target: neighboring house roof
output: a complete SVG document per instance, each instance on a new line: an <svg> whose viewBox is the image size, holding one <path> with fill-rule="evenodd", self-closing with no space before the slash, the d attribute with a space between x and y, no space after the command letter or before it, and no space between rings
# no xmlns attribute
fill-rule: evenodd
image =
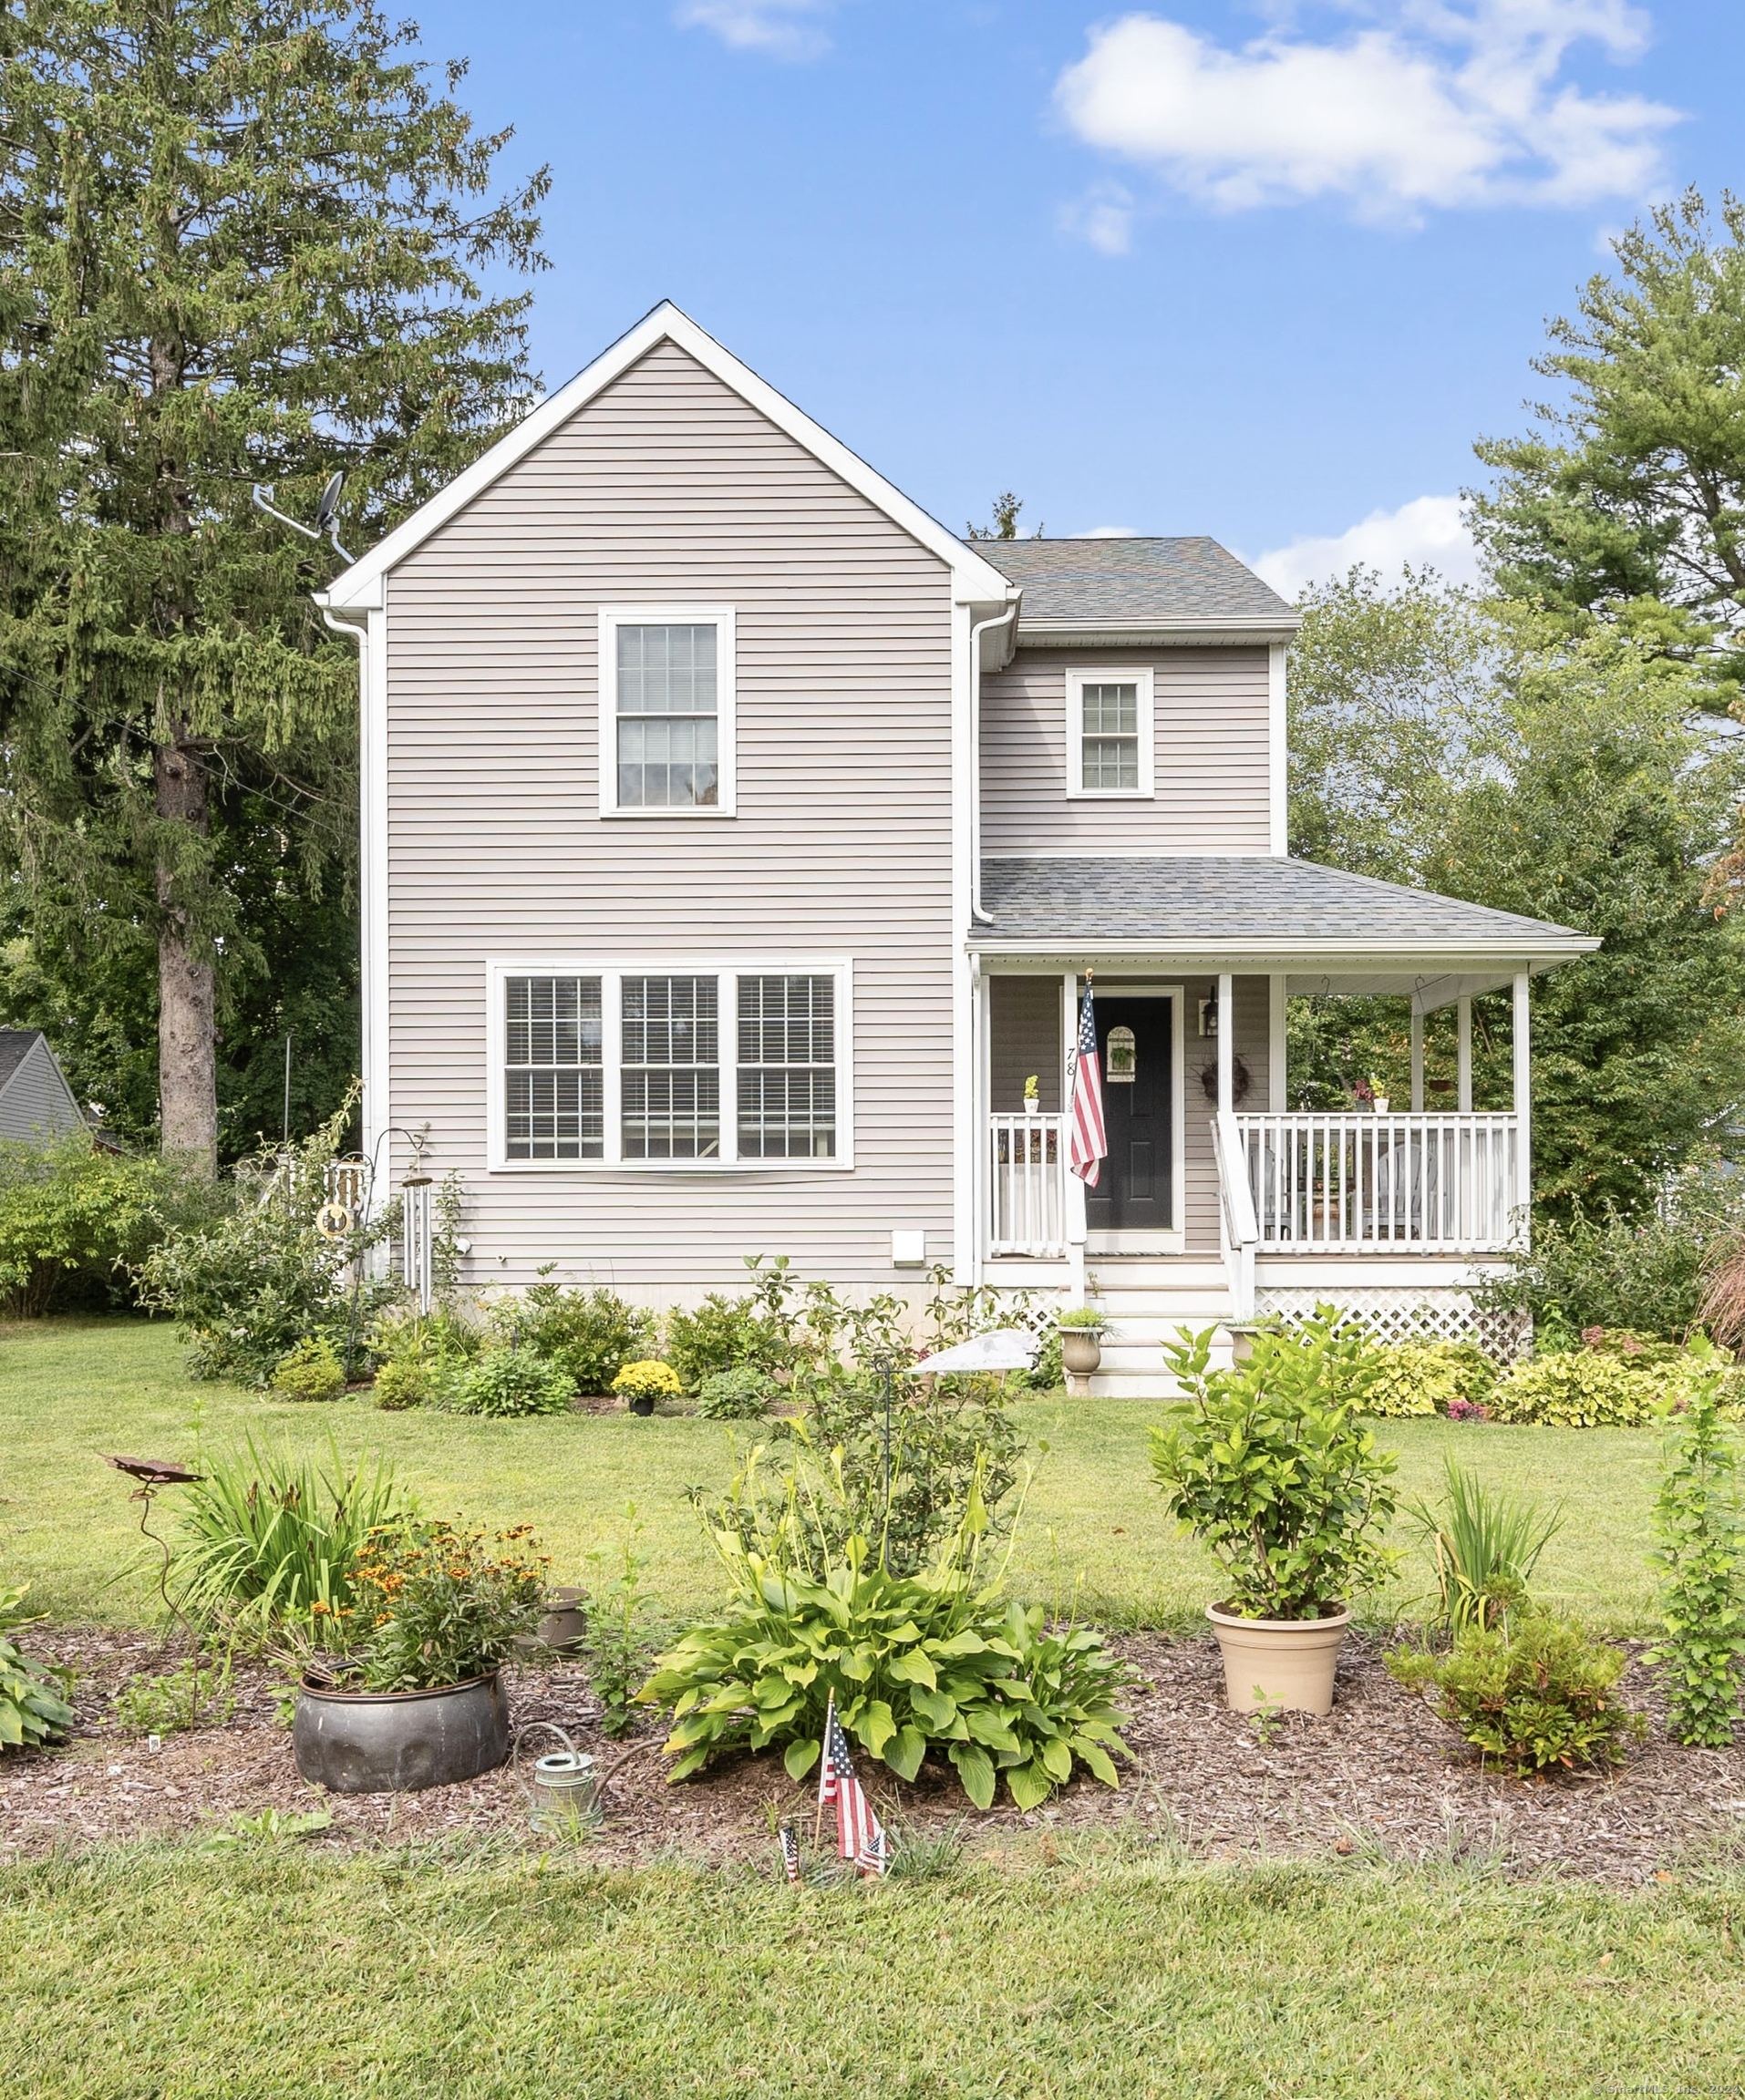
<svg viewBox="0 0 1745 2100"><path fill-rule="evenodd" d="M1081 641L1089 632L1213 633L1284 640L1300 624L1297 613L1261 579L1212 538L1026 539L974 542L978 551L1024 591L1019 625L1024 638L1033 642L1056 634Z"/></svg>
<svg viewBox="0 0 1745 2100"><path fill-rule="evenodd" d="M30 1138L83 1126L84 1118L42 1030L0 1028L0 1138Z"/></svg>
<svg viewBox="0 0 1745 2100"><path fill-rule="evenodd" d="M566 385L547 398L469 468L336 578L315 601L333 612L381 604L381 578L660 343L668 340L688 354L951 568L958 601L998 607L1013 595L1002 572L986 561L979 546L969 547L747 366L670 302L665 301Z"/></svg>
<svg viewBox="0 0 1745 2100"><path fill-rule="evenodd" d="M991 858L983 861L982 906L991 923L972 929L971 945L991 952L1070 952L1079 963L1098 964L1109 956L1194 957L1207 963L1272 957L1292 973L1293 989L1436 992L1420 1000L1425 1007L1503 983L1514 968L1542 969L1596 949L1600 942L1564 926L1287 858L1197 857Z"/></svg>

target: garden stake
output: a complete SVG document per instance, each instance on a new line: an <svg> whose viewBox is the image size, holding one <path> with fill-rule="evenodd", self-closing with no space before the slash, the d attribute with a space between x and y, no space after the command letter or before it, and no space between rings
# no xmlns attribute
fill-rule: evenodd
<svg viewBox="0 0 1745 2100"><path fill-rule="evenodd" d="M139 1527L143 1536L160 1547L162 1558L159 1586L168 1617L181 1620L192 1643L191 1704L191 1723L197 1718L199 1704L200 1639L193 1624L170 1599L166 1586L171 1554L168 1542L148 1529L153 1495L164 1486L197 1484L204 1477L174 1462L106 1454L108 1463L139 1483L129 1498L143 1505Z"/></svg>

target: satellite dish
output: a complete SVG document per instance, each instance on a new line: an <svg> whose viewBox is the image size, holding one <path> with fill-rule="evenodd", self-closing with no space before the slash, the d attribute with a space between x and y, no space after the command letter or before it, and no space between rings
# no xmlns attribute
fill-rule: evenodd
<svg viewBox="0 0 1745 2100"><path fill-rule="evenodd" d="M331 476L323 491L317 506L315 530L324 535L334 526L344 479L343 472L336 471Z"/></svg>

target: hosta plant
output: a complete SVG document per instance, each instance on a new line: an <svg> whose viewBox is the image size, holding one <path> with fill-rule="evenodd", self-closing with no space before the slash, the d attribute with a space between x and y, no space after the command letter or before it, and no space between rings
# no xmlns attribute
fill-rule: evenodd
<svg viewBox="0 0 1745 2100"><path fill-rule="evenodd" d="M922 1574L895 1574L878 1565L857 1538L819 1580L749 1549L734 1531L718 1530L715 1541L734 1581L731 1601L718 1618L693 1628L658 1661L641 1699L670 1706L675 1720L666 1748L676 1759L669 1777L679 1780L726 1750L782 1748L788 1773L799 1779L816 1765L830 1702L852 1740L903 1780L913 1780L930 1754L944 1755L977 1807L991 1807L1001 1779L1019 1809L1034 1808L1081 1765L1108 1786L1119 1784L1111 1753L1125 1756L1119 1697L1131 1673L1089 1628L1050 1623L1042 1608L1006 1603L976 1579L976 1543L986 1521L974 1495L963 1525L935 1565Z"/></svg>
<svg viewBox="0 0 1745 2100"><path fill-rule="evenodd" d="M1469 1411L1486 1405L1498 1375L1497 1365L1473 1343L1445 1340L1393 1344L1374 1349L1371 1361L1376 1374L1364 1398L1364 1412L1376 1417L1391 1418L1448 1415L1461 1402Z"/></svg>
<svg viewBox="0 0 1745 2100"><path fill-rule="evenodd" d="M26 1587L0 1590L0 1748L39 1747L70 1729L75 1714L62 1694L67 1683L63 1673L26 1657L11 1635L37 1621L26 1616L21 1606Z"/></svg>

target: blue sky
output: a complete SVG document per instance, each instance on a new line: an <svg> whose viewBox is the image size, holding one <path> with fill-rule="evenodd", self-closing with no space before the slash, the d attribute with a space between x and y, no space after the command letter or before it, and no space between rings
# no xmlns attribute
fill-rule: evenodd
<svg viewBox="0 0 1745 2100"><path fill-rule="evenodd" d="M1210 531L1286 583L1353 556L1462 555L1451 498L1476 477L1472 438L1521 428L1544 323L1607 258L1604 236L1686 185L1745 188L1737 83L1745 73L1745 7L1707 0L1369 0L1247 5L1193 0L1123 10L1051 0L509 0L488 9L445 0L418 10L428 53L472 60L464 97L482 124L514 124L510 166L552 163L546 246L555 267L537 283L533 348L548 385L561 382L663 296L669 297L934 512L958 529L1008 485L1050 533Z"/></svg>

